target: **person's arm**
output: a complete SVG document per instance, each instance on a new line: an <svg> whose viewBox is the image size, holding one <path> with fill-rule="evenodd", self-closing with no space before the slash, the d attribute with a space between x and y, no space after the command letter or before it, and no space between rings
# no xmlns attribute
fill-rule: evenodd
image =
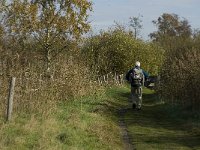
<svg viewBox="0 0 200 150"><path fill-rule="evenodd" d="M127 72L126 76L126 80L129 81L129 77L131 72L132 72L132 69L131 69Z"/></svg>

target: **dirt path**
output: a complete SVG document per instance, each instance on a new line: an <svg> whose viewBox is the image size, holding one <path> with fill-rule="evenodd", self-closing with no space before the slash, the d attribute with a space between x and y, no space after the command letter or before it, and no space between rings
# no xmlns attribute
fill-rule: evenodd
<svg viewBox="0 0 200 150"><path fill-rule="evenodd" d="M127 108L122 108L124 109L120 109L118 112L119 118L119 125L122 131L123 139L123 140L125 144L125 150L136 150L131 142L132 137L130 135L128 132L127 126L126 126L124 118L125 114L128 110Z"/></svg>

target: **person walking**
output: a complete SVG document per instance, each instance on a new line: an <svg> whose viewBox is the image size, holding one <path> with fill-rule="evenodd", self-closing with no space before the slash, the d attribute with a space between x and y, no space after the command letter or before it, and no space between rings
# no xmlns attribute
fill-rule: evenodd
<svg viewBox="0 0 200 150"><path fill-rule="evenodd" d="M132 105L133 109L141 110L142 104L142 87L144 84L144 82L149 76L147 72L140 68L140 62L138 61L136 61L135 66L127 72L126 76L126 80L131 84L131 93Z"/></svg>

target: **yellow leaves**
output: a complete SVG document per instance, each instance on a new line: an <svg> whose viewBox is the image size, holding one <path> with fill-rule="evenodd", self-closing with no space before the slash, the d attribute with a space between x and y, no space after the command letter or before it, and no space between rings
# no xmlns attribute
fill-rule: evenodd
<svg viewBox="0 0 200 150"><path fill-rule="evenodd" d="M37 5L33 4L29 6L29 10L28 10L30 14L31 19L32 21L36 21L36 18L38 13L38 9Z"/></svg>
<svg viewBox="0 0 200 150"><path fill-rule="evenodd" d="M90 27L87 21L88 15L87 9L88 10L92 9L91 8L91 2L90 2L86 0L71 0L57 1L51 2L53 1L47 1L45 2L41 0L35 1L36 2L32 3L29 1L17 1L17 0L13 2L12 1L9 7L8 17L9 16L7 19L7 26L11 28L11 26L16 26L19 30L23 30L26 28L30 30L32 31L30 32L36 32L48 29L51 29L53 33L53 31L58 32L56 31L63 32L67 32L75 35L76 36L88 31L89 27Z"/></svg>

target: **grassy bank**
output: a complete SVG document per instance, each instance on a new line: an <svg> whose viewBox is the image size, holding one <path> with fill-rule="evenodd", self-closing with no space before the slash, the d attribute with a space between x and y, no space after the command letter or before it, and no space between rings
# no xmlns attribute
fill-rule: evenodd
<svg viewBox="0 0 200 150"><path fill-rule="evenodd" d="M0 120L0 150L9 149L21 149L19 150L28 149L66 149L79 150L106 149L123 149L124 146L121 133L121 129L119 128L118 123L117 110L123 105L123 101L118 103L113 95L116 94L116 90L109 89L105 91L104 90L93 96L87 97L83 97L79 99L73 100L66 102L60 102L55 110L47 115L41 114L14 114L12 121L9 123L5 123L3 119ZM121 90L123 91L123 89L118 89L118 91Z"/></svg>

